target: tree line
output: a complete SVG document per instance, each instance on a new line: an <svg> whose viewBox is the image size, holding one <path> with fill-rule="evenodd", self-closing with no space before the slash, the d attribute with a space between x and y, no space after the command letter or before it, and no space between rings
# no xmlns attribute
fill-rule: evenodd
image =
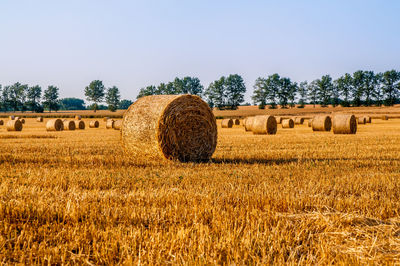
<svg viewBox="0 0 400 266"><path fill-rule="evenodd" d="M387 106L391 106L399 102L400 86L400 72L395 70L391 70L381 73L376 73L372 71L364 71L360 70L351 74L347 73L335 80L329 75L325 75L309 83L305 81L298 83L293 81L287 77L282 77L277 73L264 77L257 78L253 87L254 88L252 98L254 104L263 109L267 106L272 109L277 107L286 108L293 107L304 108L305 104L320 105L323 107L330 105L348 107L369 106L374 105L379 106L383 105ZM235 109L244 102L244 96L246 89L243 79L239 74L232 74L226 77L224 76L213 82L205 89L201 84L199 79L195 77L174 78L176 80L166 83L162 83L157 86L152 85L141 89L137 98L148 95L165 94L182 94L186 93L200 96L207 101L210 106L220 109Z"/></svg>
<svg viewBox="0 0 400 266"><path fill-rule="evenodd" d="M13 111L13 112L22 111L42 112L45 110L51 111L66 110L78 110L91 109L95 111L99 109L107 109L111 111L115 111L118 109L127 109L133 102L129 100L121 100L119 89L115 86L106 89L101 80L94 80L84 89L85 95L87 100L94 103L86 107L83 99L73 98L69 98L59 99L59 88L53 85L48 86L42 93L42 89L39 85L31 86L17 82L12 85L4 86L0 85L0 110L4 112ZM99 104L104 101L108 105L106 106Z"/></svg>

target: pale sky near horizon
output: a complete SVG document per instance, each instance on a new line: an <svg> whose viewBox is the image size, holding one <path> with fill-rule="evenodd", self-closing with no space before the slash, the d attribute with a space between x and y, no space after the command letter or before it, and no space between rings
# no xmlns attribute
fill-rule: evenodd
<svg viewBox="0 0 400 266"><path fill-rule="evenodd" d="M246 101L250 101L254 82L257 77L278 73L298 82L305 80L311 81L325 74L330 74L334 79L347 72L351 73L359 69L379 72L392 69L400 70L400 14L400 1L358 0L251 1L219 0L186 1L172 0L168 1L84 0L53 1L49 0L0 0L0 84L7 85L18 82L45 87L56 84L60 89L60 97L75 97L84 98L83 88L96 78L102 80L107 88L116 85L120 89L122 97L134 100L141 87L171 81L176 77L197 76L205 87L223 75L240 74L244 78L247 88Z"/></svg>

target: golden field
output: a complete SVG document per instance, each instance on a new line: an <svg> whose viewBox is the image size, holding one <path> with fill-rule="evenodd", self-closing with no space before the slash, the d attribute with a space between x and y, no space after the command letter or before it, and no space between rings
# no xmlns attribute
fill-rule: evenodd
<svg viewBox="0 0 400 266"><path fill-rule="evenodd" d="M277 135L254 135L237 126L231 129L221 129L219 120L219 135L217 149L210 163L172 163L156 165L137 165L125 157L120 144L119 131L105 129L105 123L101 119L99 129L88 129L89 119L85 119L86 130L46 132L45 125L29 117L22 132L8 132L0 125L0 263L87 264L197 264L234 263L240 264L273 263L325 264L374 263L400 263L400 119L385 121L373 119L372 124L358 125L357 135L334 135L330 132L314 132L305 125L296 125L294 129L282 129L279 124Z"/></svg>

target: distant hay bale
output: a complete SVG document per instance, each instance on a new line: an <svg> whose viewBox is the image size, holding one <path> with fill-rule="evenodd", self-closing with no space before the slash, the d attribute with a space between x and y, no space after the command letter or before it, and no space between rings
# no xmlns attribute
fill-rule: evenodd
<svg viewBox="0 0 400 266"><path fill-rule="evenodd" d="M37 117L36 121L39 122L43 122L43 117Z"/></svg>
<svg viewBox="0 0 400 266"><path fill-rule="evenodd" d="M6 125L7 131L22 131L23 127L23 125L21 121L19 120L9 120Z"/></svg>
<svg viewBox="0 0 400 266"><path fill-rule="evenodd" d="M25 125L25 119L19 119L23 125L24 123Z"/></svg>
<svg viewBox="0 0 400 266"><path fill-rule="evenodd" d="M90 121L89 126L91 128L99 128L99 123L96 119L96 121Z"/></svg>
<svg viewBox="0 0 400 266"><path fill-rule="evenodd" d="M265 134L272 135L276 134L277 130L277 124L276 120L274 116L267 115L263 115L261 116L257 116L255 117L253 122L252 129L253 134Z"/></svg>
<svg viewBox="0 0 400 266"><path fill-rule="evenodd" d="M47 121L46 126L46 130L49 131L62 131L64 129L64 125L61 119L51 119Z"/></svg>
<svg viewBox="0 0 400 266"><path fill-rule="evenodd" d="M192 95L155 95L141 98L131 105L124 115L122 123L121 135L124 148L127 154L137 159L146 162L150 160L160 161L165 159L176 160L183 162L194 161L206 161L210 159L215 150L217 143L217 126L215 118L209 106L200 97Z"/></svg>
<svg viewBox="0 0 400 266"><path fill-rule="evenodd" d="M0 125L4 125L4 121L2 120L0 120Z"/></svg>
<svg viewBox="0 0 400 266"><path fill-rule="evenodd" d="M231 119L223 119L221 122L221 127L224 128L232 128L234 123L235 122Z"/></svg>
<svg viewBox="0 0 400 266"><path fill-rule="evenodd" d="M64 123L63 124L64 130L68 130L72 131L76 129L76 126L74 121L70 120L66 120L62 122Z"/></svg>
<svg viewBox="0 0 400 266"><path fill-rule="evenodd" d="M75 120L81 120L81 116L79 115L75 115L74 119L75 117Z"/></svg>
<svg viewBox="0 0 400 266"><path fill-rule="evenodd" d="M366 118L364 117L358 117L357 119L357 123L360 124L366 124Z"/></svg>
<svg viewBox="0 0 400 266"><path fill-rule="evenodd" d="M112 119L108 119L106 123L106 128L109 129L113 129L115 121Z"/></svg>
<svg viewBox="0 0 400 266"><path fill-rule="evenodd" d="M107 117L103 117L103 121L105 122L109 119L111 118Z"/></svg>
<svg viewBox="0 0 400 266"><path fill-rule="evenodd" d="M245 127L247 119L247 117L245 117L242 121L242 126Z"/></svg>
<svg viewBox="0 0 400 266"><path fill-rule="evenodd" d="M234 125L240 125L240 119L234 119Z"/></svg>
<svg viewBox="0 0 400 266"><path fill-rule="evenodd" d="M281 116L276 116L278 117L275 117L277 124L281 124L283 119L285 119Z"/></svg>
<svg viewBox="0 0 400 266"><path fill-rule="evenodd" d="M294 128L295 123L294 123L293 119L289 118L287 119L283 119L282 122L282 128Z"/></svg>
<svg viewBox="0 0 400 266"><path fill-rule="evenodd" d="M254 117L255 119L254 115L253 117L247 117L245 125L245 131L251 131L252 129L252 125L254 121Z"/></svg>
<svg viewBox="0 0 400 266"><path fill-rule="evenodd" d="M310 118L307 123L308 125L308 127L312 127L313 118Z"/></svg>
<svg viewBox="0 0 400 266"><path fill-rule="evenodd" d="M15 116L11 115L10 117L9 115L9 120L15 120Z"/></svg>
<svg viewBox="0 0 400 266"><path fill-rule="evenodd" d="M329 115L318 115L313 118L312 127L313 131L330 131L332 126L332 121Z"/></svg>
<svg viewBox="0 0 400 266"><path fill-rule="evenodd" d="M388 115L382 115L381 118L383 120L389 120L389 119Z"/></svg>
<svg viewBox="0 0 400 266"><path fill-rule="evenodd" d="M356 134L357 130L357 120L355 116L350 114L335 114L333 117L332 121L333 131L334 134Z"/></svg>
<svg viewBox="0 0 400 266"><path fill-rule="evenodd" d="M80 120L76 120L74 121L75 125L75 128L80 130L84 130L85 129L85 125L84 121Z"/></svg>
<svg viewBox="0 0 400 266"><path fill-rule="evenodd" d="M116 120L114 123L113 128L116 130L121 130L122 124L122 120Z"/></svg>
<svg viewBox="0 0 400 266"><path fill-rule="evenodd" d="M294 120L295 124L303 124L304 122L304 118L302 117L295 117Z"/></svg>
<svg viewBox="0 0 400 266"><path fill-rule="evenodd" d="M372 118L369 116L364 116L366 120L366 123L371 123L372 122Z"/></svg>

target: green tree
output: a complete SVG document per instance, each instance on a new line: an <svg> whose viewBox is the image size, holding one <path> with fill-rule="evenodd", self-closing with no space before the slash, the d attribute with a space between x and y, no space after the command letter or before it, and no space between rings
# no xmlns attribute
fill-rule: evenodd
<svg viewBox="0 0 400 266"><path fill-rule="evenodd" d="M237 109L237 108L240 104L244 102L244 94L246 91L246 87L243 79L240 75L236 74L230 74L225 80L225 85L226 107L233 110Z"/></svg>
<svg viewBox="0 0 400 266"><path fill-rule="evenodd" d="M361 102L363 94L364 94L364 71L359 70L359 71L354 72L353 75L352 81L353 81L352 86L353 92L352 90L353 106L361 106L362 102Z"/></svg>
<svg viewBox="0 0 400 266"><path fill-rule="evenodd" d="M308 83L307 81L304 81L300 83L298 87L297 93L299 97L299 104L298 108L304 108L305 104L307 101L308 95L307 91Z"/></svg>
<svg viewBox="0 0 400 266"><path fill-rule="evenodd" d="M364 71L363 76L363 92L365 96L365 102L366 106L370 106L371 104L371 98L374 96L377 85L378 80L373 71Z"/></svg>
<svg viewBox="0 0 400 266"><path fill-rule="evenodd" d="M331 101L332 87L333 87L332 82L332 77L331 79L330 75L325 75L321 77L321 79L316 79L316 84L318 88L317 95L322 107L326 107Z"/></svg>
<svg viewBox="0 0 400 266"><path fill-rule="evenodd" d="M59 110L59 98L58 100L59 94L59 89L55 86L48 86L48 88L44 91L43 102L43 106L51 112L52 110L57 111Z"/></svg>
<svg viewBox="0 0 400 266"><path fill-rule="evenodd" d="M182 81L183 85L183 89L179 92L183 94L187 94L198 95L198 96L202 95L204 87L202 85L200 81L197 77L184 77Z"/></svg>
<svg viewBox="0 0 400 266"><path fill-rule="evenodd" d="M384 100L384 104L387 106L393 106L395 103L399 93L400 85L400 81L399 83L400 77L400 73L395 70L391 70L383 73L382 78L382 82L383 90L385 94L386 98Z"/></svg>
<svg viewBox="0 0 400 266"><path fill-rule="evenodd" d="M105 88L102 81L98 80L93 80L85 89L85 95L87 100L94 103L94 112L96 112L98 103L102 102L105 94Z"/></svg>
<svg viewBox="0 0 400 266"><path fill-rule="evenodd" d="M125 110L129 108L133 103L131 100L124 99L122 100L121 100L119 104L118 109L123 110Z"/></svg>
<svg viewBox="0 0 400 266"><path fill-rule="evenodd" d="M278 91L278 97L281 108L287 108L287 106L289 102L289 96L292 84L290 78L289 78L283 77L285 78L280 78L278 85L279 86Z"/></svg>
<svg viewBox="0 0 400 266"><path fill-rule="evenodd" d="M2 110L7 111L9 111L11 107L10 96L10 87L12 86L5 86L2 91L1 94Z"/></svg>
<svg viewBox="0 0 400 266"><path fill-rule="evenodd" d="M383 80L383 73L377 73L375 76L375 89L373 95L375 102L375 103L377 106L381 106L383 102L384 93Z"/></svg>
<svg viewBox="0 0 400 266"><path fill-rule="evenodd" d="M60 100L60 109L63 110L84 110L86 109L84 100L77 98L64 98Z"/></svg>
<svg viewBox="0 0 400 266"><path fill-rule="evenodd" d="M26 98L26 90L28 86L27 85L23 85L18 82L9 87L8 90L8 99L10 107L11 107L14 112L18 110L24 111L24 105Z"/></svg>
<svg viewBox="0 0 400 266"><path fill-rule="evenodd" d="M145 96L155 95L159 95L160 93L156 86L152 85L144 88L141 88L137 97L137 99L138 99Z"/></svg>
<svg viewBox="0 0 400 266"><path fill-rule="evenodd" d="M267 99L268 99L270 106L271 109L273 109L277 108L277 100L279 93L281 85L280 76L276 73L271 75L266 79L266 81Z"/></svg>
<svg viewBox="0 0 400 266"><path fill-rule="evenodd" d="M318 93L319 87L317 83L317 80L313 80L308 86L308 95L310 100L314 107L315 109L317 102L318 104Z"/></svg>
<svg viewBox="0 0 400 266"><path fill-rule="evenodd" d="M27 109L33 112L40 112L42 108L40 104L42 89L39 85L34 86L30 87L29 87L27 91L27 101L26 103Z"/></svg>
<svg viewBox="0 0 400 266"><path fill-rule="evenodd" d="M353 90L353 82L352 77L350 74L346 73L345 75L341 77L334 81L334 85L342 98L341 101L341 105L344 107L349 107L350 105L350 100L351 94Z"/></svg>
<svg viewBox="0 0 400 266"><path fill-rule="evenodd" d="M108 109L113 112L114 112L117 110L120 100L120 95L119 90L116 86L112 86L114 87L109 88L106 95L106 102L108 105Z"/></svg>
<svg viewBox="0 0 400 266"><path fill-rule="evenodd" d="M289 104L291 108L295 107L295 103L296 95L298 89L298 85L297 82L291 82L291 84L289 90L288 96Z"/></svg>
<svg viewBox="0 0 400 266"><path fill-rule="evenodd" d="M254 103L254 104L258 105L259 109L264 109L266 104L267 104L267 99L268 93L266 87L266 79L260 77L256 79L255 84L253 87L254 88L253 93L252 99Z"/></svg>
<svg viewBox="0 0 400 266"><path fill-rule="evenodd" d="M210 107L216 107L219 109L224 109L226 101L226 97L225 92L226 94L225 87L225 78L224 76L217 80L211 83L207 89L205 90L204 95Z"/></svg>

